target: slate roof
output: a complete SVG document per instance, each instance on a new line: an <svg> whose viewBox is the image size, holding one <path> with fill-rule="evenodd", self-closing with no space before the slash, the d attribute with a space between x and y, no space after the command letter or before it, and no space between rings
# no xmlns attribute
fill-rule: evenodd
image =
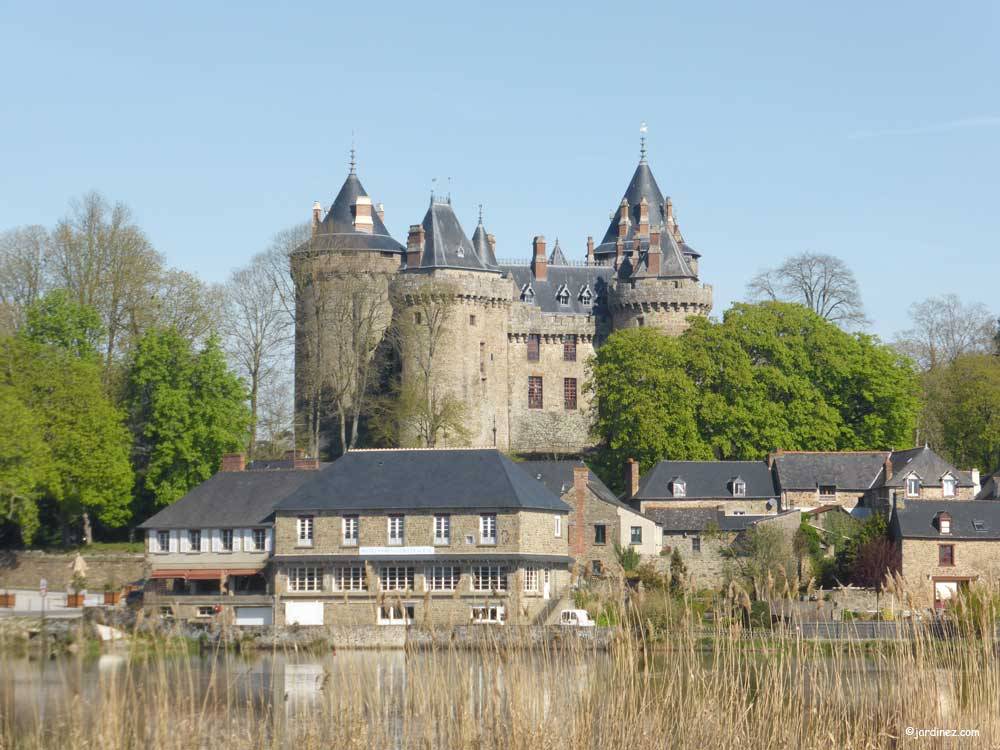
<svg viewBox="0 0 1000 750"><path fill-rule="evenodd" d="M633 499L640 500L670 499L674 497L670 483L678 477L686 481L686 493L683 499L708 498L724 500L734 500L776 498L778 494L771 472L763 461L672 461L666 460L658 463L641 478L638 491ZM746 483L746 496L733 497L730 485L731 481L738 476Z"/></svg>
<svg viewBox="0 0 1000 750"><path fill-rule="evenodd" d="M908 501L903 508L894 511L891 526L895 537L945 540L949 539L970 540L982 539L1000 540L1000 502L992 501ZM934 521L937 513L947 511L951 516L951 533L946 535L940 533ZM982 522L983 531L976 531L974 521Z"/></svg>
<svg viewBox="0 0 1000 750"><path fill-rule="evenodd" d="M981 489L974 500L996 500L1000 499L1000 470L987 477L982 482Z"/></svg>
<svg viewBox="0 0 1000 750"><path fill-rule="evenodd" d="M645 515L662 526L664 533L691 533L702 532L714 525L721 531L734 532L744 531L762 520L778 518L778 515L726 515L716 509L700 508L670 509L655 508L646 511Z"/></svg>
<svg viewBox="0 0 1000 750"><path fill-rule="evenodd" d="M558 238L557 238L553 249L548 258L548 265L567 265L568 262L560 246Z"/></svg>
<svg viewBox="0 0 1000 750"><path fill-rule="evenodd" d="M496 268L489 268L477 252L469 238L465 234L450 202L433 198L422 222L425 235L424 248L418 269L443 268L451 268L495 272Z"/></svg>
<svg viewBox="0 0 1000 750"><path fill-rule="evenodd" d="M605 314L608 284L614 273L613 268L606 266L549 266L547 270L547 278L544 282L535 280L529 266L519 265L504 265L499 268L513 279L518 297L525 286L530 285L535 295L531 302L543 312L552 313L598 315ZM567 305L559 304L556 295L562 284L566 284L569 291L569 300ZM580 293L584 286L588 286L592 296L592 305L583 305L580 299Z"/></svg>
<svg viewBox="0 0 1000 750"><path fill-rule="evenodd" d="M569 460L539 460L518 462L516 465L537 481L541 482L552 492L560 497L573 487L574 479L574 467L582 465L579 461ZM635 508L621 501L603 482L598 476L588 469L588 488L601 500L634 513L638 513Z"/></svg>
<svg viewBox="0 0 1000 750"><path fill-rule="evenodd" d="M372 213L373 229L371 233L355 231L351 207L358 197L368 195L356 174L352 171L348 176L312 240L304 244L297 252L313 252L365 249L405 254L405 247L391 236L373 206Z"/></svg>
<svg viewBox="0 0 1000 750"><path fill-rule="evenodd" d="M866 452L783 452L774 456L779 487L783 490L814 490L820 485L835 485L838 489L863 491L873 487L882 472L885 459L890 456L890 451L870 451Z"/></svg>
<svg viewBox="0 0 1000 750"><path fill-rule="evenodd" d="M194 488L181 498L138 526L143 529L238 527L268 525L272 523L274 506L321 472L317 470L280 470L220 472Z"/></svg>
<svg viewBox="0 0 1000 750"><path fill-rule="evenodd" d="M920 477L922 486L940 486L942 477L948 472L955 477L960 487L970 487L974 486L969 473L958 470L928 447L924 447L892 452L891 458L893 477L887 481L883 480L882 486L891 487L904 487L907 476L911 473L915 473Z"/></svg>
<svg viewBox="0 0 1000 750"><path fill-rule="evenodd" d="M495 449L453 449L401 450L358 450L349 452L321 471L278 505L278 511L339 511L456 509L471 510L526 509L568 513L570 508L544 485L531 478L511 460Z"/></svg>
<svg viewBox="0 0 1000 750"><path fill-rule="evenodd" d="M477 254L486 266L492 269L497 268L497 261L493 250L490 245L487 232L480 216L480 220L472 237L472 244Z"/></svg>

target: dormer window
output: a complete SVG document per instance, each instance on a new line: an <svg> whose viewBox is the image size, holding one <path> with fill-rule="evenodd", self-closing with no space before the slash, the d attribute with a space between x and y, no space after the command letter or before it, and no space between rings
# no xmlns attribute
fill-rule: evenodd
<svg viewBox="0 0 1000 750"><path fill-rule="evenodd" d="M915 475L909 475L906 480L906 493L908 497L920 497L920 489L921 485L920 478Z"/></svg>
<svg viewBox="0 0 1000 750"><path fill-rule="evenodd" d="M746 497L746 485L745 481L738 477L732 480L731 485L731 492L734 497Z"/></svg>
<svg viewBox="0 0 1000 750"><path fill-rule="evenodd" d="M589 285L585 284L580 290L578 298L582 305L589 306L593 303L593 294L590 289Z"/></svg>
<svg viewBox="0 0 1000 750"><path fill-rule="evenodd" d="M459 245L456 251L456 255L460 258L464 258L465 257L464 248L460 245Z"/></svg>
<svg viewBox="0 0 1000 750"><path fill-rule="evenodd" d="M534 300L534 292L530 284L526 284L521 288L520 299L523 302L532 303Z"/></svg>
<svg viewBox="0 0 1000 750"><path fill-rule="evenodd" d="M951 474L946 474L942 479L942 496L951 498L955 497L957 484L956 480Z"/></svg>
<svg viewBox="0 0 1000 750"><path fill-rule="evenodd" d="M561 305L569 305L569 291L566 285L563 283L557 291L556 296L557 301Z"/></svg>
<svg viewBox="0 0 1000 750"><path fill-rule="evenodd" d="M949 513L945 512L939 512L937 515L937 524L939 532L943 535L951 533L951 525L952 519Z"/></svg>
<svg viewBox="0 0 1000 750"><path fill-rule="evenodd" d="M686 481L675 477L671 484L671 490L674 497L686 497Z"/></svg>

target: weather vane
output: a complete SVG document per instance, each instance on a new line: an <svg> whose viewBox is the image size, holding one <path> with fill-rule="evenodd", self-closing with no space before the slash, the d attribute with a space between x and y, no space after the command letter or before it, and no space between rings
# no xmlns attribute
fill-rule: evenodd
<svg viewBox="0 0 1000 750"><path fill-rule="evenodd" d="M648 130L647 124L644 120L640 125L640 161L644 163L646 162L646 134Z"/></svg>

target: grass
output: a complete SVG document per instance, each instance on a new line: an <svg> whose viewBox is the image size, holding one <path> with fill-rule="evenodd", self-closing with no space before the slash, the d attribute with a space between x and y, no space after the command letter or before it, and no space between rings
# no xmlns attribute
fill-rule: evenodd
<svg viewBox="0 0 1000 750"><path fill-rule="evenodd" d="M959 620L954 638L942 639L927 624L911 623L905 640L875 645L860 640L833 644L803 640L790 630L748 630L731 607L718 611L708 631L688 600L655 591L617 612L622 634L610 652L596 652L585 639L563 639L560 648L528 650L495 639L498 629L482 628L482 648L474 653L445 645L431 651L372 656L348 652L322 656L288 652L254 665L220 647L204 668L168 640L144 640L141 656L105 673L90 687L66 665L69 699L56 711L19 711L7 702L16 692L8 670L0 673L0 747L188 750L192 747L269 748L413 748L546 750L699 748L907 748L906 727L977 729L979 742L947 746L995 746L1000 740L1000 670L992 609L976 610L972 620Z"/></svg>

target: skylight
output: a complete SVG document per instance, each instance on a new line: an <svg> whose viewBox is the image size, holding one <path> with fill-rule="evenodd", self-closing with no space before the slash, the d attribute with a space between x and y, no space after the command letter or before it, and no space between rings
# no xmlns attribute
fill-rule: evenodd
<svg viewBox="0 0 1000 750"><path fill-rule="evenodd" d="M986 531L986 526L985 521L981 520L973 520L973 526L976 532L982 532Z"/></svg>

